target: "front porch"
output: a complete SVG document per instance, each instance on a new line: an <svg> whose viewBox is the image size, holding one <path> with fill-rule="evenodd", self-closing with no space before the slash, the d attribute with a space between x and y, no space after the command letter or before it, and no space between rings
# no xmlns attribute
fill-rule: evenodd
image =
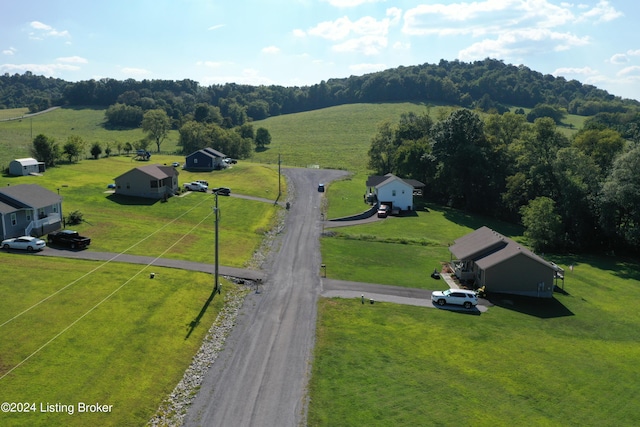
<svg viewBox="0 0 640 427"><path fill-rule="evenodd" d="M25 235L30 235L33 231L38 237L48 233L48 232L53 231L59 228L61 221L61 217L60 213L49 213L46 217L36 220L31 221L25 229Z"/></svg>

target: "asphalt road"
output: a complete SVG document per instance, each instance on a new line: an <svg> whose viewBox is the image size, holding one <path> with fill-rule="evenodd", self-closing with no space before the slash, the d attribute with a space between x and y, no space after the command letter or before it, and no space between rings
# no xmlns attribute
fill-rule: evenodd
<svg viewBox="0 0 640 427"><path fill-rule="evenodd" d="M321 231L320 212L322 193L317 193L318 182L328 182L346 174L347 172L315 169L286 169L285 173L289 179L289 191L293 190L294 197L283 234L277 244L280 250L274 250L263 270L267 272L260 294L252 293L246 299L235 326L216 362L209 370L185 420L185 426L303 426L306 415L306 389L315 337L316 303L321 290L319 236Z"/></svg>

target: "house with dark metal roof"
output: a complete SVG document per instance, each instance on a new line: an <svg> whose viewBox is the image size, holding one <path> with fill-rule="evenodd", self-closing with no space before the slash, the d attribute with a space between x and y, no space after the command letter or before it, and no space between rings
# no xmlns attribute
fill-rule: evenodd
<svg viewBox="0 0 640 427"><path fill-rule="evenodd" d="M193 171L212 171L226 167L224 160L228 156L214 149L208 147L192 153L185 157L185 163L184 168Z"/></svg>
<svg viewBox="0 0 640 427"><path fill-rule="evenodd" d="M32 235L38 237L61 228L62 218L62 197L55 193L35 184L19 184L0 188L0 234L2 240L25 235Z"/></svg>
<svg viewBox="0 0 640 427"><path fill-rule="evenodd" d="M424 184L415 180L406 180L398 177L390 173L382 176L376 175L369 176L366 182L367 190L367 199L375 203L384 204L390 206L392 210L414 210L413 196L417 189L422 189Z"/></svg>
<svg viewBox="0 0 640 427"><path fill-rule="evenodd" d="M453 259L452 264L456 276L463 282L473 283L476 288L484 287L486 292L503 293L546 298L552 297L556 280L563 278L564 271L554 263L545 260L520 244L486 227L482 227L458 239L449 248Z"/></svg>
<svg viewBox="0 0 640 427"><path fill-rule="evenodd" d="M164 166L155 164L135 168L115 178L115 194L138 197L156 199L163 199L173 195L179 191L178 180L179 173L173 166Z"/></svg>

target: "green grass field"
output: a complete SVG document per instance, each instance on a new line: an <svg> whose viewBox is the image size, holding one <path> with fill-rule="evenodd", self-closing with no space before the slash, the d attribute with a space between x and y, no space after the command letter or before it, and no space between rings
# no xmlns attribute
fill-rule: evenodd
<svg viewBox="0 0 640 427"><path fill-rule="evenodd" d="M0 299L0 401L5 402L27 402L36 404L36 413L0 413L0 424L37 426L144 425L155 413L163 399L178 383L223 304L223 297L228 293L241 291L231 283L224 282L224 293L215 296L206 310L202 311L211 294L213 282L210 274L147 266L60 259L2 252L0 256L0 274L11 279L0 281L0 292L11 297ZM72 404L77 408L79 402L113 405L111 413L95 414L42 413L40 404ZM151 270L156 274L153 280L148 277Z"/></svg>
<svg viewBox="0 0 640 427"><path fill-rule="evenodd" d="M565 282L566 294L558 293L551 302L504 298L480 316L383 303L362 306L358 300L322 299L319 304L317 342L310 386L309 426L465 425L630 426L640 423L636 402L640 396L640 348L637 344L640 315L634 308L639 295L640 265L634 260L557 254L546 256L564 267L575 265ZM168 392L176 385L223 301L215 299L188 340L184 338L210 292L211 275L153 268L158 275L152 282L143 267L111 264L98 270L16 319L0 327L0 371L5 374L129 279L123 288L0 380L3 400L59 402L98 401L115 405L110 417L31 416L0 418L0 424L57 425L144 425ZM93 238L91 249L204 261L212 259L212 196L199 194L171 198L167 203L143 203L115 198L104 192L114 177L139 164L126 156L115 157L49 169L42 177L0 178L0 185L36 182L64 196L63 211L81 210L88 222L77 229ZM358 104L271 118L253 124L268 128L274 141L267 149L227 171L204 174L180 173L180 183L203 178L213 186L230 186L234 192L275 199L278 186L276 160L281 153L283 165L343 168L355 174L328 186L328 218L358 213L365 209L366 153L378 124L384 120L395 122L404 111L423 112L427 107L417 104ZM428 204L413 216L388 219L379 223L335 229L320 242L328 277L437 290L444 285L429 278L430 272L449 257L448 244L483 224L522 242L522 228ZM16 157L27 157L32 133L44 133L62 143L75 131L87 141L134 141L142 137L140 130L108 131L101 126L105 110L63 109L27 120L0 123L0 167ZM0 281L0 290L11 297L0 299L0 325L39 301L96 268L100 264L37 257L39 271L52 273L34 281L33 256L0 253L0 274L11 279ZM279 209L271 204L233 198L221 198L221 264L245 266ZM172 134L161 150L170 154L153 155L150 163L184 162L176 152L177 134ZM582 123L569 116L568 135ZM431 109L435 118L449 107Z"/></svg>
<svg viewBox="0 0 640 427"><path fill-rule="evenodd" d="M533 425L542 426L631 426L640 424L637 401L640 397L640 347L637 342L640 314L634 308L640 295L638 263L603 257L563 257L562 262L575 264L575 270L566 277L565 294L556 294L553 300L540 301L507 297L496 301L497 305L478 316L444 310L382 303L361 305L359 300L324 299L320 301L316 348L310 387L309 426L461 425L492 426Z"/></svg>

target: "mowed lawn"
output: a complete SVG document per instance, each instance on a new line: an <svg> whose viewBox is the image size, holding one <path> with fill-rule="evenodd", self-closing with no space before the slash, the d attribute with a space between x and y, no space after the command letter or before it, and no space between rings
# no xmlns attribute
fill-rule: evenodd
<svg viewBox="0 0 640 427"><path fill-rule="evenodd" d="M63 199L63 212L65 216L74 211L81 211L85 222L72 228L92 238L91 251L125 252L130 254L165 257L212 263L214 251L214 223L213 208L216 200L212 194L192 193L170 198L167 203L145 199L117 196L110 193L106 186L117 176L135 167L154 163L167 164L181 159L177 156L153 156L150 162L138 162L124 155L96 160L84 160L76 164L65 164L49 169L41 177L0 177L0 186L28 183L38 184L54 192L59 192ZM219 227L220 235L220 264L240 267L246 265L261 242L265 232L271 228L276 214L281 208L274 204L232 197L218 197L221 216ZM224 171L197 173L181 171L179 177L180 184L201 178L210 182L210 186L224 186L232 188L232 192L276 200L278 190L277 170L270 166L240 162L232 168ZM286 191L284 179L281 187Z"/></svg>
<svg viewBox="0 0 640 427"><path fill-rule="evenodd" d="M602 257L557 257L564 266L574 264L574 272L567 271L565 294L558 293L550 300L503 297L484 314L473 315L445 310L381 303L362 305L359 300L325 299L320 300L315 355L310 387L309 426L465 425L482 426L634 426L640 423L638 404L640 397L640 347L639 343L640 313L635 308L640 297L640 268L636 262Z"/></svg>
<svg viewBox="0 0 640 427"><path fill-rule="evenodd" d="M33 255L0 252L0 291L5 296L0 301L0 401L6 402L34 403L36 413L0 413L0 425L59 426L77 426L98 425L105 426L144 425L155 413L161 402L177 384L223 305L224 297L229 293L242 291L225 280L222 295L216 295L206 308L206 303L212 292L213 281L210 274L138 265L48 258ZM113 405L110 413L42 413L41 407L58 404L73 405L77 412L79 403ZM150 271L156 274L150 279Z"/></svg>

